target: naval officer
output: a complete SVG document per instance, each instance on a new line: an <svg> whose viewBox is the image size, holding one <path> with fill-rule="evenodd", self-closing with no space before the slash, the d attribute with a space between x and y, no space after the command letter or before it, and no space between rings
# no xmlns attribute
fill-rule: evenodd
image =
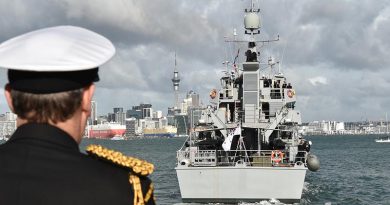
<svg viewBox="0 0 390 205"><path fill-rule="evenodd" d="M58 26L34 31L11 39L0 44L0 67L8 69L8 82L5 86L5 97L10 108L17 116L17 129L7 142L0 146L0 205L73 205L142 204L150 205L154 204L153 187L151 180L147 177L153 170L153 165L145 161L125 156L121 153L96 145L90 145L87 149L88 155L80 152L79 147L91 109L91 100L95 89L94 82L99 80L98 67L108 61L115 54L115 48L109 40L98 34L83 28L71 26Z"/></svg>

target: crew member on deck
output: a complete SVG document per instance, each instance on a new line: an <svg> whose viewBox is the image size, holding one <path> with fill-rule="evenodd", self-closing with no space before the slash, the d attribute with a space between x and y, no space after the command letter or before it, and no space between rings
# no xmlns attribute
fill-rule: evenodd
<svg viewBox="0 0 390 205"><path fill-rule="evenodd" d="M115 54L115 48L109 40L98 34L80 27L68 26L58 26L34 31L14 38L0 44L0 67L8 69L8 82L5 86L5 96L10 108L17 116L17 130L6 143L0 146L0 204L9 205L106 205L110 204L121 205L135 204L140 205L154 205L153 184L147 176L153 172L153 165L145 161L125 156L121 153L109 150L97 145L88 145L87 150L88 155L80 152L79 147L91 109L91 101L95 88L94 82L99 80L98 67L108 61Z"/></svg>

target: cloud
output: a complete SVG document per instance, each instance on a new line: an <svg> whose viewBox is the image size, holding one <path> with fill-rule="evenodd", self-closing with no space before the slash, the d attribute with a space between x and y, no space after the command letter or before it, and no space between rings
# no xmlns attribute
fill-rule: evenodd
<svg viewBox="0 0 390 205"><path fill-rule="evenodd" d="M224 36L232 36L233 27L237 29L238 39L243 39L243 9L249 6L247 1L225 0L204 1L178 0L156 0L152 2L135 0L64 0L60 1L34 0L16 0L10 1L0 0L0 12L3 16L0 20L0 41L36 29L51 26L67 24L85 27L101 34L112 40L117 49L116 56L100 69L101 81L97 83L96 99L99 105L98 113L105 114L115 106L122 106L126 109L141 102L152 103L154 108L166 111L166 107L173 105L172 78L174 66L174 55L176 51L179 72L181 78L180 87L182 97L188 90L193 90L200 94L203 102L208 103L208 94L211 89L219 87L219 78L223 69L222 62L226 60L232 62L239 48L241 54L245 53L246 44L233 45L224 43ZM279 34L280 42L266 44L261 47L261 60L264 64L271 55L282 62L282 71L293 85L298 97L297 106L301 111L304 121L328 119L333 120L359 120L363 118L377 118L385 112L390 101L386 94L390 92L390 12L390 2L386 0L378 0L374 3L369 0L354 1L342 0L317 1L313 0L290 1L286 0L266 0L260 1L262 25L262 34L256 37L262 40L273 39ZM0 101L0 113L8 110L3 97ZM0 84L6 84L6 72L2 70L0 74ZM239 61L243 61L244 57L240 56Z"/></svg>
<svg viewBox="0 0 390 205"><path fill-rule="evenodd" d="M319 84L325 85L327 84L327 80L326 78L321 76L316 76L318 77L315 77L308 79L310 83L314 86L316 86L321 85Z"/></svg>

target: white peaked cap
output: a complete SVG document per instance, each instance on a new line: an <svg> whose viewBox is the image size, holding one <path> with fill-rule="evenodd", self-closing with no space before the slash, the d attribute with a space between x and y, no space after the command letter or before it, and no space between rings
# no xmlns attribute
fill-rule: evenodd
<svg viewBox="0 0 390 205"><path fill-rule="evenodd" d="M115 48L111 42L106 38L92 31L83 28L72 26L57 26L34 31L15 37L0 44L0 67L14 70L29 71L51 72L62 71L77 71L86 70L98 67L108 61L115 54Z"/></svg>

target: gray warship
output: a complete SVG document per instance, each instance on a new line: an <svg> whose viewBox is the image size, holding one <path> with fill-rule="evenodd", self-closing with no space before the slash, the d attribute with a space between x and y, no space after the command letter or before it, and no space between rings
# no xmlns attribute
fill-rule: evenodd
<svg viewBox="0 0 390 205"><path fill-rule="evenodd" d="M175 168L180 188L181 196L183 202L229 203L234 202L256 202L273 199L289 203L299 202L301 198L307 169L316 172L319 168L319 159L314 155L310 153L311 142L304 139L298 131L298 126L301 122L301 114L295 107L297 95L292 85L277 67L278 63L271 58L266 58L265 62L261 62L260 48L264 45L279 40L279 36L272 40L255 40L260 32L260 26L259 9L255 9L252 1L251 8L245 10L244 24L247 40L237 40L235 33L233 39L225 41L239 44L246 43L245 62L238 64L232 63L229 70L228 62L224 65L228 68L220 81L222 87L218 90L214 89L210 92L211 104L207 108L203 108L196 118L192 116L191 128L189 137L177 152L177 164Z"/></svg>

